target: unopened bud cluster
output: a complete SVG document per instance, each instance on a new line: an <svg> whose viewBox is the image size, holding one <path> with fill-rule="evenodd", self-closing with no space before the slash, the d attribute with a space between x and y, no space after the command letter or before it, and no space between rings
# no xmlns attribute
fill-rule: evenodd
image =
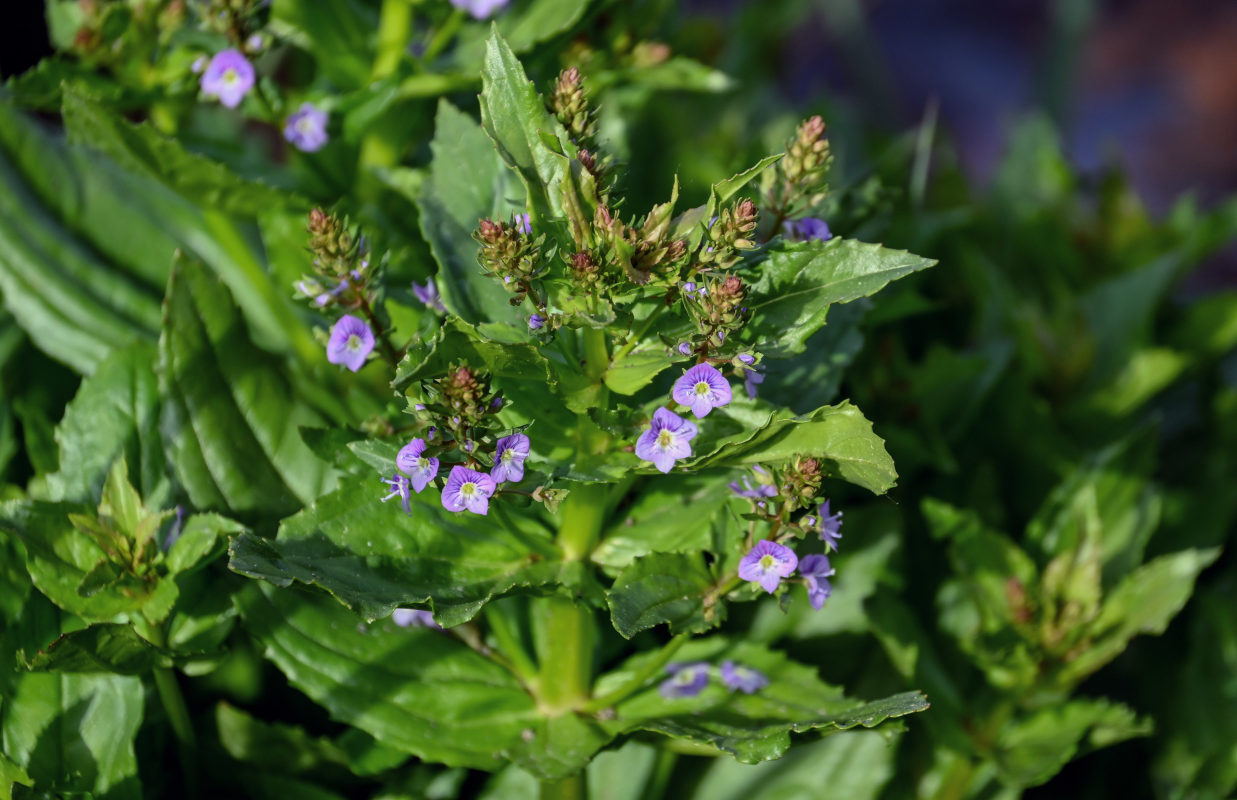
<svg viewBox="0 0 1237 800"><path fill-rule="evenodd" d="M351 308L368 299L366 294L373 275L362 237L354 236L346 222L337 215L315 207L309 214L307 228L309 236L308 248L313 257L314 275L304 275L295 287L299 295L308 299L318 308L336 305Z"/></svg>
<svg viewBox="0 0 1237 800"><path fill-rule="evenodd" d="M797 456L789 467L785 470L783 491L787 499L787 510L808 507L819 492L821 485L821 474L820 463L816 458L808 456Z"/></svg>
<svg viewBox="0 0 1237 800"><path fill-rule="evenodd" d="M584 85L583 77L575 66L561 72L555 82L548 101L548 107L562 125L578 150L576 157L585 170L591 175L603 200L608 197L611 174L611 159L603 154L596 139L597 127L594 110L591 106Z"/></svg>
<svg viewBox="0 0 1237 800"><path fill-rule="evenodd" d="M522 232L517 225L486 219L480 221L474 237L481 246L478 255L479 264L490 274L500 279L504 288L515 294L511 301L512 305L519 305L530 290L530 281L540 276L544 270L541 249L544 236L534 239L528 234Z"/></svg>
<svg viewBox="0 0 1237 800"><path fill-rule="evenodd" d="M754 238L758 220L758 209L750 199L741 199L721 212L719 216L709 227L705 239L705 246L699 257L701 264L723 269L731 267L741 259L741 251L753 249L756 245Z"/></svg>
<svg viewBox="0 0 1237 800"><path fill-rule="evenodd" d="M487 444L491 438L490 434L499 427L495 415L504 408L505 403L500 392L493 392L489 374L464 364L454 364L442 377L421 382L421 398L412 405L414 414L428 425L425 439L436 453L458 446L466 458L471 462L480 451L490 449Z"/></svg>
<svg viewBox="0 0 1237 800"><path fill-rule="evenodd" d="M825 134L826 125L820 116L814 116L801 123L793 137L787 142L785 157L777 164L773 185L768 188L768 204L777 209L783 218L800 216L822 202L827 197L827 174L833 158Z"/></svg>

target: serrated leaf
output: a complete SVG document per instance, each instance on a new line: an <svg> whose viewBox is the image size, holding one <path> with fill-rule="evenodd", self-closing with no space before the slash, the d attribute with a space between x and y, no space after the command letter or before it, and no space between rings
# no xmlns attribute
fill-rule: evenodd
<svg viewBox="0 0 1237 800"><path fill-rule="evenodd" d="M56 440L59 447L59 470L46 477L48 499L91 503L99 497L108 470L116 459L122 455L131 466L131 473L147 503L154 507L161 505L170 492L162 444L157 433L158 408L157 381L151 367L156 350L151 344L138 343L114 352L99 364L94 374L84 380L56 430Z"/></svg>
<svg viewBox="0 0 1237 800"><path fill-rule="evenodd" d="M522 732L541 718L530 696L508 672L451 637L432 630L399 628L389 621L360 626L355 615L328 597L287 590L260 583L250 585L236 596L247 631L264 645L266 654L296 687L326 708L333 718L365 731L384 744L439 763L492 770L505 763L501 753L520 744ZM329 641L322 634L330 630Z"/></svg>
<svg viewBox="0 0 1237 800"><path fill-rule="evenodd" d="M134 738L143 719L143 686L137 677L108 675L27 674L17 678L0 711L0 728L4 733L4 754L25 770L35 787L52 787L68 796L81 792L117 800L141 800L142 795L134 749Z"/></svg>
<svg viewBox="0 0 1237 800"><path fill-rule="evenodd" d="M631 505L623 509L590 556L595 563L614 569L628 567L635 559L650 553L688 553L709 548L713 542L710 521L717 513L726 513L726 499L732 494L727 487L729 476L673 473L651 479L636 495Z"/></svg>
<svg viewBox="0 0 1237 800"><path fill-rule="evenodd" d="M1060 771L1075 755L1088 734L1094 746L1106 746L1132 737L1149 735L1151 731L1150 719L1139 720L1130 708L1110 701L1078 699L1058 706L1033 712L1003 727L995 746L995 762L1003 781L1016 787L1028 787L1042 784Z"/></svg>
<svg viewBox="0 0 1237 800"><path fill-rule="evenodd" d="M340 490L318 499L309 508L283 522L273 543L246 533L232 540L230 567L237 572L285 587L297 582L321 587L369 621L388 616L398 607L429 603L439 623L448 627L470 620L488 601L509 592L542 588L557 579L561 565L544 531L534 521L493 510L488 518L469 513L452 513L442 509L438 491L430 486L414 498L406 515L396 503L381 503L381 485L377 476L348 481Z"/></svg>
<svg viewBox="0 0 1237 800"><path fill-rule="evenodd" d="M772 414L767 421L754 430L727 437L716 442L711 451L686 463L688 469L696 470L725 466L734 467L762 463L780 464L798 454L811 455L821 459L823 474L845 480L881 495L895 484L897 476L892 460L885 449L883 441L873 433L871 424L856 407L847 402L823 407L807 415L793 416L781 411Z"/></svg>
<svg viewBox="0 0 1237 800"><path fill-rule="evenodd" d="M1220 549L1190 549L1159 557L1130 572L1104 598L1099 615L1089 628L1090 646L1062 667L1062 680L1068 682L1077 681L1097 670L1124 651L1130 639L1140 634L1160 634L1186 603L1192 593L1197 575L1219 557Z"/></svg>
<svg viewBox="0 0 1237 800"><path fill-rule="evenodd" d="M672 633L704 631L720 622L715 609L710 617L703 605L704 596L713 588L714 580L704 562L703 554L665 554L659 553L638 558L617 577L607 596L613 626L623 637L630 638L637 633L660 624L669 624Z"/></svg>
<svg viewBox="0 0 1237 800"><path fill-rule="evenodd" d="M139 675L158 667L167 667L173 664L172 652L155 645L140 636L132 625L106 622L92 624L85 628L62 635L24 662L27 669L36 672L85 673L112 673L124 675Z"/></svg>
<svg viewBox="0 0 1237 800"><path fill-rule="evenodd" d="M492 143L480 126L444 98L438 104L429 176L417 198L421 229L440 267L438 286L447 309L468 322L505 321L518 318L519 314L508 302L511 296L494 277L484 274L477 260L478 243L471 237L481 218L506 219L514 210L510 201L519 195Z"/></svg>
<svg viewBox="0 0 1237 800"><path fill-rule="evenodd" d="M615 706L615 719L605 725L620 731L647 730L685 739L730 753L743 763L755 763L780 757L790 747L790 733L809 731L831 732L860 726L873 727L887 720L924 710L929 706L923 695L914 691L870 702L846 698L840 689L821 682L814 669L791 661L785 655L751 643L733 642L720 636L689 641L675 656L678 661L706 661L715 665L726 659L763 672L771 683L751 695L726 690L714 674L708 687L696 697L667 700L652 686ZM603 677L598 686L598 695L623 683L656 653L642 653L628 660L617 670Z"/></svg>
<svg viewBox="0 0 1237 800"><path fill-rule="evenodd" d="M875 245L836 237L825 242L779 243L767 251L758 266L759 276L750 288L748 304L752 316L747 330L756 337L757 346L767 357L782 358L802 352L809 337L823 326L830 304L849 302L875 293L892 281L931 266L937 262L902 251L891 250Z"/></svg>
<svg viewBox="0 0 1237 800"><path fill-rule="evenodd" d="M308 211L309 201L262 183L243 179L221 164L187 151L181 143L154 130L150 123L137 124L128 122L77 89L70 87L63 92L62 116L70 142L104 153L123 168L159 181L193 202L231 214L253 217L267 210L291 207Z"/></svg>
<svg viewBox="0 0 1237 800"><path fill-rule="evenodd" d="M158 371L164 403L160 425L170 462L195 507L270 514L290 511L317 496L330 479L329 469L313 455L300 438L299 426L315 423L316 416L293 398L282 364L250 342L242 319L227 289L199 263L180 258L174 267L165 304L165 328L159 343Z"/></svg>

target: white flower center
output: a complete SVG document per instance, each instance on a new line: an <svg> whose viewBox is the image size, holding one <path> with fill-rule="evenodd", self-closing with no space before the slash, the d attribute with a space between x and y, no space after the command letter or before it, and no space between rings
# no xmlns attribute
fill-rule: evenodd
<svg viewBox="0 0 1237 800"><path fill-rule="evenodd" d="M759 564L762 570L766 572L776 567L777 560L771 555L765 555L760 559Z"/></svg>
<svg viewBox="0 0 1237 800"><path fill-rule="evenodd" d="M228 84L236 84L239 80L239 76L235 69L229 68L224 71L222 78L223 81Z"/></svg>
<svg viewBox="0 0 1237 800"><path fill-rule="evenodd" d="M515 455L514 450L508 449L503 452L501 459L503 463L510 463L514 459Z"/></svg>
<svg viewBox="0 0 1237 800"><path fill-rule="evenodd" d="M359 336L355 334L351 334L346 343L346 348L350 350L355 350L359 349L361 340Z"/></svg>
<svg viewBox="0 0 1237 800"><path fill-rule="evenodd" d="M695 394L701 397L705 397L710 393L711 389L710 385L706 381L701 381L695 384L694 389Z"/></svg>
<svg viewBox="0 0 1237 800"><path fill-rule="evenodd" d="M657 441L658 446L662 449L667 449L673 445L675 440L674 434L668 430L663 430L658 434Z"/></svg>
<svg viewBox="0 0 1237 800"><path fill-rule="evenodd" d="M469 481L462 484L460 488L460 495L466 498L470 498L476 494L478 487L476 483L472 481Z"/></svg>

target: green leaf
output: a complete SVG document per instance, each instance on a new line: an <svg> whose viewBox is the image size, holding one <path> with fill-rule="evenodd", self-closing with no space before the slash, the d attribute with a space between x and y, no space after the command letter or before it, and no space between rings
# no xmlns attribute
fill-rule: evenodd
<svg viewBox="0 0 1237 800"><path fill-rule="evenodd" d="M506 321L518 318L519 314L508 302L511 294L503 289L498 280L484 273L477 260L478 244L471 236L481 218L506 219L514 210L511 200L519 197L509 180L509 173L483 129L468 116L444 99L438 104L429 177L417 199L422 233L440 267L439 289L447 309L468 322Z"/></svg>
<svg viewBox="0 0 1237 800"><path fill-rule="evenodd" d="M781 800L817 800L823 796L833 796L856 800L877 800L883 788L895 774L894 758L897 751L885 731L853 731L793 747L787 754L776 762L748 765L726 758L712 759L691 796L694 800L746 800L757 797Z"/></svg>
<svg viewBox="0 0 1237 800"><path fill-rule="evenodd" d="M143 582L128 578L124 582L102 588L86 598L77 589L106 555L91 538L74 527L69 518L69 514L80 514L92 519L94 509L76 504L17 500L0 503L0 530L21 540L27 551L27 568L34 585L58 606L85 619L107 621L121 613L135 612L147 606L147 616L155 620L165 616L176 596L176 587L173 581Z"/></svg>
<svg viewBox="0 0 1237 800"><path fill-rule="evenodd" d="M367 84L371 77L373 31L377 29L377 20L370 6L357 0L324 0L308 5L298 0L275 0L271 3L270 24L272 33L315 55L315 62L331 82L346 89L358 88Z"/></svg>
<svg viewBox="0 0 1237 800"><path fill-rule="evenodd" d="M635 348L620 359L615 360L603 375L603 380L607 388L619 395L633 395L651 383L659 374L672 366L676 360L683 360L678 353L672 353L661 341L655 341Z"/></svg>
<svg viewBox="0 0 1237 800"><path fill-rule="evenodd" d="M470 620L490 599L515 591L543 587L557 579L561 564L543 529L526 516L507 514L492 505L490 517L444 511L436 488L428 487L410 503L410 514L404 514L397 503L380 503L381 491L377 476L352 480L281 524L277 538L272 542L245 533L232 541L230 567L237 572L285 587L297 582L321 587L368 621L389 616L396 607L429 604L440 624L449 627Z"/></svg>
<svg viewBox="0 0 1237 800"><path fill-rule="evenodd" d="M347 766L347 755L330 740L324 737L312 737L302 728L291 725L264 722L222 701L215 706L215 720L219 733L219 741L232 758L270 770L292 775L301 774L325 765Z"/></svg>
<svg viewBox="0 0 1237 800"><path fill-rule="evenodd" d="M702 598L713 588L714 580L705 564L702 553L690 554L655 554L639 558L620 574L607 594L613 626L623 636L628 639L640 631L668 622L672 633L704 631L720 622L714 609L705 610Z"/></svg>
<svg viewBox="0 0 1237 800"><path fill-rule="evenodd" d="M1062 667L1063 681L1077 681L1097 670L1124 651L1129 641L1139 634L1160 634L1190 598L1198 574L1218 558L1221 550L1213 548L1208 550L1190 549L1159 557L1132 571L1105 596L1099 615L1089 628L1090 646Z"/></svg>
<svg viewBox="0 0 1237 800"><path fill-rule="evenodd" d="M114 800L142 800L134 747L134 738L143 718L143 689L140 678L114 675L27 674L18 677L0 712L5 755L26 771L34 786L69 794L83 792Z"/></svg>
<svg viewBox="0 0 1237 800"><path fill-rule="evenodd" d="M243 321L227 289L199 263L180 258L174 267L165 303L165 327L159 343L160 390L165 399L160 426L171 463L195 507L244 512L278 513L293 510L317 496L330 481L330 469L316 458L299 437L299 426L313 424L317 417L294 400L282 364L249 341Z"/></svg>
<svg viewBox="0 0 1237 800"><path fill-rule="evenodd" d="M521 64L502 37L495 31L488 40L482 69L483 85L480 101L482 124L506 164L518 173L527 190L528 206L535 224L565 216L561 203L561 185L568 175L569 161L565 153L573 153L574 149L561 125L548 113L535 87L528 79ZM547 142L554 142L553 150Z"/></svg>
<svg viewBox="0 0 1237 800"><path fill-rule="evenodd" d="M783 358L803 351L807 339L824 325L829 306L835 303L845 303L875 293L892 281L931 266L937 262L902 251L890 250L880 246L836 237L825 242L781 243L766 251L764 260L758 265L759 275L749 291L750 330L757 338L757 347L766 357Z"/></svg>
<svg viewBox="0 0 1237 800"><path fill-rule="evenodd" d="M535 45L575 29L589 4L589 0L532 0L526 3L513 4L493 20L493 26L513 52L520 53L530 50ZM452 62L467 70L475 70L486 52L486 34L491 26L490 22L466 26L458 37L457 48L451 57Z"/></svg>
<svg viewBox="0 0 1237 800"><path fill-rule="evenodd" d="M186 521L175 540L168 549L165 562L169 572L173 575L190 570L199 565L216 547L221 538L231 535L237 535L245 532L246 528L239 523L215 514L195 514Z"/></svg>
<svg viewBox="0 0 1237 800"><path fill-rule="evenodd" d="M118 457L122 457L131 465L130 472L146 501L153 507L161 505L170 496L171 486L168 479L162 443L157 432L159 402L155 375L150 368L155 356L153 344L140 343L116 350L99 364L94 374L84 380L56 430L60 469L45 479L49 499L91 503L99 498L106 474Z"/></svg>
<svg viewBox="0 0 1237 800"><path fill-rule="evenodd" d="M251 585L236 596L247 631L264 644L266 656L288 677L289 682L325 708L333 718L367 732L385 745L409 752L425 760L494 771L506 761L504 753L520 744L522 732L541 718L532 699L510 673L449 636L427 629L401 629L388 620L361 626L354 614L327 597L285 590L261 583Z"/></svg>
<svg viewBox="0 0 1237 800"><path fill-rule="evenodd" d="M726 690L714 674L708 687L696 697L666 700L653 685L615 706L615 719L604 724L618 731L648 730L688 740L729 753L743 763L755 763L781 757L790 746L790 733L809 731L834 732L859 726L873 727L889 719L924 710L929 706L922 693L908 692L868 703L846 698L839 689L823 683L811 667L792 662L785 655L751 643L730 641L720 636L689 641L675 657L680 661L707 661L716 665L725 659L762 671L771 683L752 695ZM595 693L601 694L627 682L656 652L638 654L600 680Z"/></svg>
<svg viewBox="0 0 1237 800"><path fill-rule="evenodd" d="M1138 720L1131 708L1105 700L1088 700L1080 699L1039 711L1015 720L1002 728L995 747L996 765L1003 781L1021 788L1040 785L1058 773L1076 754L1085 737L1089 737L1090 749L1109 745L1133 737L1150 735L1151 720Z"/></svg>
<svg viewBox="0 0 1237 800"><path fill-rule="evenodd" d="M141 637L131 625L118 623L96 623L85 628L62 635L25 662L26 669L39 672L84 673L114 673L124 675L139 675L158 667L167 667L172 665L171 653Z"/></svg>
<svg viewBox="0 0 1237 800"><path fill-rule="evenodd" d="M29 787L33 786L32 780L23 768L0 751L0 800L12 800L14 786L19 785Z"/></svg>
<svg viewBox="0 0 1237 800"><path fill-rule="evenodd" d="M539 389L543 391L552 378L549 363L533 345L527 342L514 343L494 341L485 337L475 328L461 321L451 320L444 323L430 342L412 345L399 364L392 386L399 390L407 389L413 382L422 378L443 375L451 364L461 362L483 369L495 377L539 381Z"/></svg>
<svg viewBox="0 0 1237 800"><path fill-rule="evenodd" d="M873 433L871 424L849 401L833 406L825 406L807 415L792 416L783 412L774 413L753 432L742 433L719 440L711 451L687 463L687 468L695 470L724 466L733 467L763 463L775 464L785 462L797 454L810 455L822 459L823 474L842 479L881 495L895 484L897 477L892 460L886 451L882 440Z"/></svg>
<svg viewBox="0 0 1237 800"><path fill-rule="evenodd" d="M63 94L63 121L71 143L102 152L123 168L163 183L191 201L226 213L253 217L264 211L292 206L308 212L309 202L263 183L242 179L223 165L186 150L178 140L164 136L152 128L150 123L138 124L130 123L74 88L66 88Z"/></svg>
<svg viewBox="0 0 1237 800"><path fill-rule="evenodd" d="M713 542L711 521L726 505L727 498L732 495L726 485L732 476L696 475L674 472L665 476L656 476L642 486L630 506L626 507L604 534L590 557L596 563L614 569L627 567L636 559L651 553L690 553L710 548Z"/></svg>

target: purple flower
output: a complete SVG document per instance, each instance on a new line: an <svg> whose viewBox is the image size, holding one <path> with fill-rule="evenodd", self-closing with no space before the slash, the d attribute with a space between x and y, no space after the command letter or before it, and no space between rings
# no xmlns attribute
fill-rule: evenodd
<svg viewBox="0 0 1237 800"><path fill-rule="evenodd" d="M635 453L640 459L652 462L662 473L668 473L672 468L676 460L689 457L692 453L689 441L697 435L697 429L694 424L663 408L659 408L654 415L649 428L641 434L635 446Z"/></svg>
<svg viewBox="0 0 1237 800"><path fill-rule="evenodd" d="M380 500L385 503L385 502L397 496L401 498L401 504L405 513L411 514L410 505L410 483L408 478L399 474L395 474L390 478L383 478L381 479L387 486L389 493Z"/></svg>
<svg viewBox="0 0 1237 800"><path fill-rule="evenodd" d="M831 515L830 501L828 499L818 507L816 515L810 515L804 519L804 528L817 531L826 545L827 550L838 551L841 537L840 531L843 513L840 511Z"/></svg>
<svg viewBox="0 0 1237 800"><path fill-rule="evenodd" d="M737 356L740 362L745 365L752 365L755 361L755 357L748 353L742 353Z"/></svg>
<svg viewBox="0 0 1237 800"><path fill-rule="evenodd" d="M428 483L436 478L439 470L439 458L426 458L423 454L427 447L426 441L420 438L416 438L399 450L396 459L396 464L398 469L410 477L412 487L419 494Z"/></svg>
<svg viewBox="0 0 1237 800"><path fill-rule="evenodd" d="M450 0L452 7L465 11L478 20L486 19L506 6L511 0Z"/></svg>
<svg viewBox="0 0 1237 800"><path fill-rule="evenodd" d="M327 346L327 358L330 363L343 365L356 373L364 364L367 357L374 347L374 336L368 325L358 317L351 315L344 315L333 326Z"/></svg>
<svg viewBox="0 0 1237 800"><path fill-rule="evenodd" d="M746 694L751 694L768 685L769 681L768 677L756 669L739 665L732 661L728 660L722 662L720 669L721 678L723 683L732 690L742 691Z"/></svg>
<svg viewBox="0 0 1237 800"><path fill-rule="evenodd" d="M714 408L728 404L732 398L732 391L728 382L718 370L709 364L697 364L689 369L676 381L672 390L672 397L679 404L690 407L693 414L698 418L703 418Z"/></svg>
<svg viewBox="0 0 1237 800"><path fill-rule="evenodd" d="M666 665L666 671L672 676L659 685L659 692L663 698L670 699L693 697L697 695L708 685L709 664L705 662L680 662Z"/></svg>
<svg viewBox="0 0 1237 800"><path fill-rule="evenodd" d="M439 312L445 313L446 310L443 304L434 280L430 278L423 287L415 282L412 282L412 290L417 299L425 305L426 307Z"/></svg>
<svg viewBox="0 0 1237 800"><path fill-rule="evenodd" d="M504 403L502 395L498 395L493 398L489 405L489 412L494 413L502 409Z"/></svg>
<svg viewBox="0 0 1237 800"><path fill-rule="evenodd" d="M533 313L528 320L528 327L533 330L541 329L545 324L546 318L540 314Z"/></svg>
<svg viewBox="0 0 1237 800"><path fill-rule="evenodd" d="M527 235L532 233L531 219L529 213L520 213L514 215L513 225L519 233Z"/></svg>
<svg viewBox="0 0 1237 800"><path fill-rule="evenodd" d="M741 479L742 485L737 482L731 482L728 486L736 495L751 499L768 498L777 496L777 488L773 485L757 483L753 485L749 477L745 475Z"/></svg>
<svg viewBox="0 0 1237 800"><path fill-rule="evenodd" d="M524 462L530 452L530 439L524 433L517 433L499 439L496 446L495 462L490 474L494 481L499 483L505 481L518 482L522 480L524 475Z"/></svg>
<svg viewBox="0 0 1237 800"><path fill-rule="evenodd" d="M442 493L441 501L444 508L455 513L466 510L485 516L488 512L489 499L496 489L495 481L489 475L457 465L452 470Z"/></svg>
<svg viewBox="0 0 1237 800"><path fill-rule="evenodd" d="M208 58L204 55L200 55L191 63L191 71L196 74L200 74L206 67L208 63Z"/></svg>
<svg viewBox="0 0 1237 800"><path fill-rule="evenodd" d="M234 49L227 49L215 54L211 59L200 79L200 88L204 94L217 97L223 105L229 108L235 108L254 85L255 75L253 67L241 52Z"/></svg>
<svg viewBox="0 0 1237 800"><path fill-rule="evenodd" d="M808 592L809 601L813 609L817 610L821 609L831 594L832 588L830 582L826 579L835 573L827 556L819 554L812 554L804 557L800 565L800 572L805 581Z"/></svg>
<svg viewBox="0 0 1237 800"><path fill-rule="evenodd" d="M284 130L284 137L298 149L305 152L316 152L326 144L329 138L326 130L328 119L328 112L319 109L311 103L305 102L287 119Z"/></svg>
<svg viewBox="0 0 1237 800"><path fill-rule="evenodd" d="M773 593L779 585L781 580L794 572L798 564L798 558L790 548L769 540L760 540L740 562L738 574L741 579L759 583L766 592Z"/></svg>
<svg viewBox="0 0 1237 800"><path fill-rule="evenodd" d="M682 292L688 294L696 291L697 287L696 283L691 281L687 281L682 286Z"/></svg>
<svg viewBox="0 0 1237 800"><path fill-rule="evenodd" d="M396 608L392 614L391 619L399 627L423 627L438 630L442 630L441 626L435 621L431 612L427 610L402 608Z"/></svg>
<svg viewBox="0 0 1237 800"><path fill-rule="evenodd" d="M755 399L757 395L758 391L757 387L764 382L765 376L756 369L752 368L745 370L744 385L745 391L750 399Z"/></svg>
<svg viewBox="0 0 1237 800"><path fill-rule="evenodd" d="M684 356L689 356L692 351L692 347L690 342L685 341L680 343L677 347L679 353Z"/></svg>
<svg viewBox="0 0 1237 800"><path fill-rule="evenodd" d="M783 223L783 232L786 238L796 241L804 241L815 240L826 241L830 239L832 235L826 222L816 218L806 217L798 220L788 220Z"/></svg>

